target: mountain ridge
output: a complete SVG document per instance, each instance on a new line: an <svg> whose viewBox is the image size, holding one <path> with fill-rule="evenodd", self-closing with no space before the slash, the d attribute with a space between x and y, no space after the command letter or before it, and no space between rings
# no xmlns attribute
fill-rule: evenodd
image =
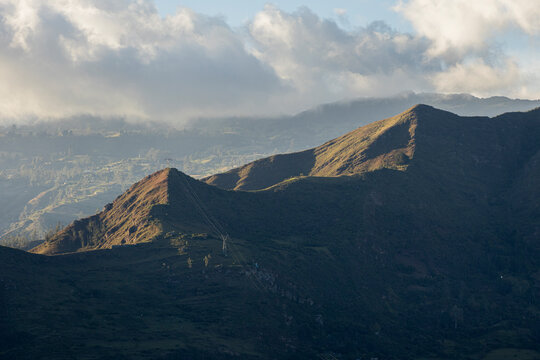
<svg viewBox="0 0 540 360"><path fill-rule="evenodd" d="M414 147L411 141L413 141L416 118L415 112L427 105L418 105L401 114L366 125L315 148L291 154L271 156L229 171L223 174L218 174L202 179L209 184L227 189L242 190L257 190L273 185L288 178L298 176L334 176L360 174L365 171L370 171L384 167L383 163L386 156L396 161L389 162L399 168L401 162L406 163L413 155ZM265 174L263 182L256 181L252 183L247 181L247 177L258 177L254 170L257 166L269 168ZM390 137L390 142L397 140L398 144L382 144L381 137ZM272 176L272 172L277 172L276 176ZM286 162L291 160L291 164Z"/></svg>
<svg viewBox="0 0 540 360"><path fill-rule="evenodd" d="M197 219L206 216L205 212L198 203L196 194L190 187L203 187L202 191L220 192L212 187L204 188L203 184L174 169L167 168L146 177L134 185L112 203L105 206L102 212L87 218L76 221L55 235L52 239L37 246L30 252L42 254L55 254L85 250L109 248L113 246L135 244L150 241L164 232L163 224L167 222L167 210L162 211L161 206L174 207L180 203L183 216L192 212L195 216L187 216L188 222L205 231L209 231L207 221ZM362 127L337 139L331 140L316 149L288 155L279 155L269 158L271 163L275 159L297 157L307 160L306 155L310 151L318 160L313 159L313 168L306 176L329 177L348 175L357 175L363 172L385 168L383 159L393 159L395 154L411 153L411 149L407 148L394 149L393 143L388 146L389 153L370 145L377 145L377 140L395 129L402 130L406 125L414 127L415 118L413 113L422 107L417 106L397 116ZM297 161L292 161L290 169L296 171L284 177L273 178L267 171L263 173L267 185L274 186L288 178L300 175ZM338 163L356 156L355 151L362 149L358 161L344 170L345 166ZM176 192L175 205L170 202L170 192ZM393 166L395 162L389 161L391 169L403 168L402 165ZM336 152L346 152L345 156L336 156ZM326 155L322 157L318 153Z"/></svg>
<svg viewBox="0 0 540 360"><path fill-rule="evenodd" d="M226 173L198 181L174 169L165 169L149 176L137 183L97 215L74 223L31 252L50 254L101 248L152 241L170 231L209 232L219 236L207 218L216 216L237 235L247 231L252 234L265 232L245 229L244 224L227 212L228 208L241 215L246 223L271 231L264 216L257 215L257 207L277 216L276 222L285 221L276 199L285 197L295 209L300 203L289 198L301 197L306 204L314 201L301 194L311 187L339 186L329 179L344 177L363 184L362 188L379 187L374 181L382 170L393 171L395 175L385 172L392 183L403 181L414 187L411 181L426 182L425 188L441 186L462 194L446 201L470 203L470 199L476 199L486 207L497 192L508 187L513 178L511 174L539 150L533 139L538 132L538 110L525 113L505 114L495 118L481 117L462 117L424 105L418 105L396 116L367 125L310 150L265 158ZM331 208L337 210L341 205L330 197L327 202L336 202ZM259 194L254 195L237 190L258 190ZM288 226L290 233L300 233L298 229ZM302 214L300 209L290 218L296 218ZM328 216L322 212L319 221ZM438 174L431 180L429 174Z"/></svg>
<svg viewBox="0 0 540 360"><path fill-rule="evenodd" d="M132 244L138 243L140 239L144 238L143 242L148 241L159 233L159 228L152 220L152 208L156 205L164 205L169 201L168 194L169 168L146 177L128 189L125 193L121 195L112 203L105 206L102 212L87 218L75 221L55 235L53 239L39 245L30 251L38 254L71 252L86 248L96 249L103 248L109 248L115 245Z"/></svg>
<svg viewBox="0 0 540 360"><path fill-rule="evenodd" d="M464 138L468 136L465 122L469 122L480 139L490 132L490 127L513 127L505 119L515 117L523 123L518 126L529 126L523 118L534 117L540 110L535 109L525 113L506 113L493 118L485 117L461 117L446 111L419 104L398 115L366 125L330 141L318 147L291 154L276 155L256 161L220 174L216 174L202 179L205 183L229 190L260 190L290 178L301 176L334 176L359 174L383 168L405 170L413 158L417 147L417 133L418 121L423 122L421 129L421 151L429 146L430 150L421 153L424 158L429 158L429 151L438 151L446 146L455 146L450 144L453 140L436 134L437 131L446 131L450 135ZM432 138L442 141L440 145L435 142L429 143ZM496 136L504 136L503 132ZM471 144L471 139L465 139ZM521 137L524 134L515 134Z"/></svg>
<svg viewBox="0 0 540 360"><path fill-rule="evenodd" d="M87 116L43 123L21 124L14 128L0 126L0 153L4 154L0 160L0 188L0 203L8 204L0 214L0 244L28 249L30 239L41 239L59 224L68 224L77 219L95 214L95 210L112 200L146 175L166 167L175 167L198 178L222 172L272 154L287 153L312 148L370 122L390 117L418 103L428 104L463 116L480 115L495 116L508 111L524 111L538 106L539 101L528 101L498 97L481 99L466 95L402 93L388 98L365 98L322 105L291 116L252 118L199 119L182 130L171 128L165 124L155 123L151 129L144 125L129 124L121 119L108 121ZM46 152L52 162L33 160L42 158Z"/></svg>
<svg viewBox="0 0 540 360"><path fill-rule="evenodd" d="M145 358L149 353L167 358L196 358L311 359L315 358L464 359L538 358L540 278L540 210L537 199L540 192L540 111L504 114L497 117L464 117L422 106L323 144L319 161L292 154L262 161L295 171L272 174L272 168L252 164L243 183L264 189L229 190L198 181L174 169L164 169L140 181L95 217L67 227L51 239L41 252L54 257L18 253L31 264L31 271L23 271L23 266L0 263L0 280L9 285L0 288L0 305L35 342L21 341L14 350L43 355L65 343L73 346L74 353ZM58 320L58 341L47 337L51 316ZM0 331L14 339L12 322L0 322ZM306 175L298 174L297 164L308 164ZM219 235L227 235L227 252ZM314 168L320 176L308 176Z"/></svg>

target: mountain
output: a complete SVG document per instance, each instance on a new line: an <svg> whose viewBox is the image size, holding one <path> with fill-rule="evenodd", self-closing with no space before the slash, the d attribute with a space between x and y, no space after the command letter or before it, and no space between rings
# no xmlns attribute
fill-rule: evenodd
<svg viewBox="0 0 540 360"><path fill-rule="evenodd" d="M102 119L89 116L81 116L55 121L40 122L0 128L0 203L7 204L0 212L0 244L26 248L31 240L39 240L58 226L95 213L105 203L110 202L135 182L148 174L168 166L175 167L197 178L224 171L269 155L311 148L358 127L396 114L418 103L423 103L462 115L496 115L504 112L529 110L540 106L540 101L512 99L502 97L480 98L464 94L435 94L411 92L385 98L364 98L322 105L297 114L271 118L262 117L252 118L198 119L180 129L161 123L133 124L121 119Z"/></svg>
<svg viewBox="0 0 540 360"><path fill-rule="evenodd" d="M415 131L417 124L417 112L423 111L421 106L417 106L406 113L362 127L315 148L292 154L271 156L229 171L224 174L217 174L203 180L210 184L221 188L239 190L251 190L262 189L276 184L293 177L304 176L332 177L359 174L384 168L389 168L397 170L406 169L408 161L413 157L415 146Z"/></svg>
<svg viewBox="0 0 540 360"><path fill-rule="evenodd" d="M527 111L540 107L540 100L533 100L511 99L501 96L485 98L480 98L466 94L445 94L408 92L389 97L379 98L362 98L320 105L294 115L274 118L237 118L197 120L190 128L202 130L206 133L215 135L222 134L232 135L235 141L261 149L267 148L274 152L279 151L291 152L316 146L332 138L336 137L377 120L391 117L417 104L425 104L463 116L488 116L492 117L506 112Z"/></svg>
<svg viewBox="0 0 540 360"><path fill-rule="evenodd" d="M293 154L272 156L206 179L208 186L172 169L166 169L139 182L99 214L70 225L51 240L33 250L38 253L51 254L99 248L108 248L125 243L145 242L169 232L206 232L217 236L222 232L241 238L280 236L294 236L323 239L337 231L347 237L370 236L391 244L391 238L407 235L419 242L432 237L433 230L425 223L436 224L438 237L432 240L447 251L453 251L449 245L450 237L474 238L478 236L500 238L518 230L510 220L514 217L513 207L534 215L537 203L525 195L513 196L522 192L536 191L534 176L539 147L536 140L539 135L538 110L525 113L512 113L493 118L483 117L462 117L420 104L397 116L365 126L316 148ZM393 222L388 221L387 210L396 214ZM257 192L226 191L231 190L266 190ZM523 224L530 229L532 237L538 229ZM507 221L501 223L494 221L503 218Z"/></svg>
<svg viewBox="0 0 540 360"><path fill-rule="evenodd" d="M144 178L94 216L73 223L32 251L45 256L0 248L0 279L3 283L4 339L1 355L17 358L68 356L147 358L196 358L311 359L316 358L445 359L535 359L539 357L540 215L538 204L540 165L540 109L492 117L463 117L420 104L399 115L360 128L308 151L265 158L200 182L170 167Z"/></svg>
<svg viewBox="0 0 540 360"><path fill-rule="evenodd" d="M460 169L462 177L469 177L461 181L470 181L481 176L491 175L496 178L486 178L487 182L505 179L509 176L515 175L515 170L531 157L537 149L535 137L538 133L537 125L538 109L525 113L509 113L494 118L482 117L462 117L424 105L418 105L399 115L367 125L312 149L292 154L271 156L221 174L217 174L203 179L207 183L224 189L247 190L257 190L271 186L290 178L302 176L332 177L344 175L357 175L385 168L395 170L406 171L410 174L420 172L425 174L442 175L446 167L452 171ZM447 174L452 178L457 178L459 174Z"/></svg>
<svg viewBox="0 0 540 360"><path fill-rule="evenodd" d="M152 216L152 210L157 206L166 204L169 196L168 192L169 170L165 170L146 177L140 182L133 186L120 196L111 204L106 205L104 211L91 217L76 221L55 235L54 239L41 244L35 248L34 252L47 254L72 252L82 249L109 248L115 245L135 244L141 241L148 241L161 231Z"/></svg>

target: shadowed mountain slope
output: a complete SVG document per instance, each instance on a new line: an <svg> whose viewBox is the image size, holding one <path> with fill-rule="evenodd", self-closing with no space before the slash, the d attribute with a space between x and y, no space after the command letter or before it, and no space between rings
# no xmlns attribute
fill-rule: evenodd
<svg viewBox="0 0 540 360"><path fill-rule="evenodd" d="M34 251L49 255L76 253L51 257L23 254L42 281L0 265L2 278L30 285L3 295L11 305L33 292L40 297L15 315L38 347L47 323L37 310L43 307L49 316L58 316L55 309L66 309L68 326L54 328L74 345L92 329L93 345L76 345L93 354L121 349L143 359L149 348L171 358L205 353L208 358L235 357L260 359L305 358L473 359L537 358L539 341L540 255L540 180L540 110L494 117L462 117L421 104L398 116L368 125L312 150L264 159L208 181L224 188L198 181L174 169L165 169L140 181L96 216L73 223ZM114 339L134 327L139 330L132 336L142 347L125 346L131 335L105 346L100 339ZM107 328L111 297L121 306L112 314L122 320ZM223 255L220 235L229 234L228 257ZM67 295L59 299L42 290L47 286ZM258 191L232 191L233 187ZM84 304L82 312L71 304ZM26 349L22 343L12 351ZM3 332L15 337L9 327ZM195 347L185 354L190 343Z"/></svg>
<svg viewBox="0 0 540 360"><path fill-rule="evenodd" d="M217 235L223 231L242 237L272 233L295 234L324 234L338 226L343 229L354 229L362 226L366 204L388 204L386 211L429 201L429 211L424 214L421 205L404 212L409 216L458 227L461 221L485 223L494 211L505 212L503 208L491 205L500 201L507 201L502 194L510 190L516 181L535 182L526 175L535 171L534 158L540 147L536 140L540 137L539 110L523 113L506 114L495 118L481 117L462 117L424 105L418 105L400 115L365 126L314 149L298 153L273 156L207 179L207 183L226 189L269 189L262 192L225 191L195 180L174 169L165 169L146 178L134 185L100 213L89 218L77 221L32 252L51 254L110 247L114 245L131 244L150 241L169 231L204 231ZM349 216L340 215L343 209L355 209ZM469 218L461 219L460 212L473 212ZM478 211L479 206L490 210Z"/></svg>

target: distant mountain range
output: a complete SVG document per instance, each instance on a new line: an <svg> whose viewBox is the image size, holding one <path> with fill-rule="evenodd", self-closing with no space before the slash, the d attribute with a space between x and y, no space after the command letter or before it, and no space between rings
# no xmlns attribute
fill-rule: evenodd
<svg viewBox="0 0 540 360"><path fill-rule="evenodd" d="M0 248L3 291L4 340L3 355L45 356L54 350L58 354L139 358L157 358L350 359L362 358L399 359L535 359L540 357L540 309L538 303L540 292L540 109L488 117L465 117L420 104L400 114L359 128L315 148L295 153L268 157L198 181L171 167L144 178L94 216L73 222L31 252L58 256L46 257ZM52 318L59 323L52 332L45 331Z"/></svg>
<svg viewBox="0 0 540 360"><path fill-rule="evenodd" d="M169 125L156 123L132 124L120 119L103 120L85 116L56 121L0 128L0 201L4 206L0 211L0 243L27 248L28 241L43 239L45 234L60 223L64 225L78 218L94 214L103 204L111 201L139 179L168 165L199 178L227 170L272 154L297 151L316 146L362 125L391 116L418 103L423 103L464 115L494 115L511 111L525 111L540 106L540 101L520 100L497 97L483 99L461 94L453 95L405 93L391 98L370 98L324 105L295 115L275 118L253 118L201 119L189 124L182 130L174 129Z"/></svg>

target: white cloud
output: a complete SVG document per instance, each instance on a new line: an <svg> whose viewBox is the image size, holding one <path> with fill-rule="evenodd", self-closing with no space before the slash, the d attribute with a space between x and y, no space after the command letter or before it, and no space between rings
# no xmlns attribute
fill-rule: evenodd
<svg viewBox="0 0 540 360"><path fill-rule="evenodd" d="M421 85L426 85L420 72L429 71L438 66L436 62L426 61L423 54L429 44L426 40L395 32L383 23L377 22L366 28L353 31L345 31L332 21L322 19L306 8L291 14L284 12L273 6L266 6L264 10L258 13L249 27L250 34L255 44L253 53L261 61L271 66L281 79L290 83L299 94L304 94L303 99L316 99L320 101L356 96L377 95L400 92ZM379 83L379 79L389 81L385 86ZM395 75L401 81L393 81Z"/></svg>
<svg viewBox="0 0 540 360"><path fill-rule="evenodd" d="M530 51L537 58L539 48L533 44L538 41L540 33L540 3L536 0L402 0L395 6L395 10L404 15L411 23L419 36L430 40L431 44L425 53L428 58L440 60L446 69L430 75L436 90L447 92L467 92L477 95L503 95L527 97L540 97L539 85L535 85L535 75L530 63L526 64L525 58L531 58ZM524 38L528 38L529 44L512 47L502 41L528 43Z"/></svg>
<svg viewBox="0 0 540 360"><path fill-rule="evenodd" d="M503 66L499 67L490 66L481 60L477 60L469 63L459 63L451 67L445 72L436 73L433 78L437 90L443 92L460 92L465 88L470 93L474 95L483 96L489 95L496 91L504 91L510 88L515 88L522 83L521 75L518 67L516 63L509 60Z"/></svg>
<svg viewBox="0 0 540 360"><path fill-rule="evenodd" d="M333 10L336 15L341 16L345 16L347 13L347 9L341 8L334 8Z"/></svg>
<svg viewBox="0 0 540 360"><path fill-rule="evenodd" d="M290 13L268 5L252 18L244 29L231 29L221 18L209 17L181 7L174 15L163 18L157 12L151 0L0 0L0 122L35 117L63 117L80 114L166 120L177 123L198 116L267 115L299 111L319 103L363 96L385 96L408 90L424 91L467 92L483 95L503 94L530 97L538 94L538 87L531 79L532 70L514 57L492 47L499 30L512 27L534 36L539 33L538 9L522 0L480 0L469 5L463 0L412 0L397 7L415 26L417 34L401 34L378 21L364 28L344 29L334 21L321 18L306 8ZM527 56L535 65L536 49Z"/></svg>
<svg viewBox="0 0 540 360"><path fill-rule="evenodd" d="M511 28L518 28L530 35L538 35L540 31L540 3L536 0L411 0L400 2L394 9L403 14L412 24L419 35L432 40L433 44L427 54L434 57L444 55L452 61L458 61L465 54L471 52L484 52L488 50L492 40L502 31Z"/></svg>
<svg viewBox="0 0 540 360"><path fill-rule="evenodd" d="M182 8L173 16L161 18L150 1L48 0L0 0L0 72L3 80L0 86L0 114L3 118L13 119L31 116L46 117L59 117L85 113L103 116L121 116L179 121L196 116L210 116L253 113L266 101L269 93L284 91L280 82L271 69L246 52L243 39L220 19L203 16Z"/></svg>

